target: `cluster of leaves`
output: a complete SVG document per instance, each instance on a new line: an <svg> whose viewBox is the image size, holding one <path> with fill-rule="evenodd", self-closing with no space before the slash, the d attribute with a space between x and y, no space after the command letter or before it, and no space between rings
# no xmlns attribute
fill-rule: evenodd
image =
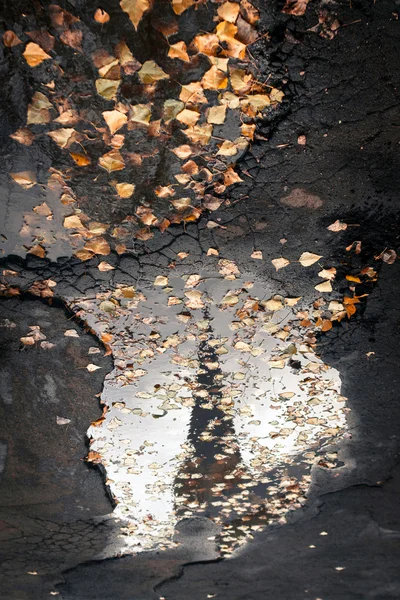
<svg viewBox="0 0 400 600"><path fill-rule="evenodd" d="M121 0L121 8L131 21L133 30L116 43L111 42L90 52L92 79L85 80L85 94L71 92L71 81L82 81L83 72L70 72L62 67L54 48L60 43L84 59L86 24L73 14L56 5L50 7L51 29L24 33L33 41L23 42L11 29L4 34L3 41L10 53L20 52L19 45L24 44L23 59L31 69L44 68L44 80L34 92L28 108L26 124L11 135L12 139L24 145L44 144L43 136L48 136L60 152L52 151L56 158L50 171L49 185L58 188L62 202L72 211L63 224L80 259L85 260L96 254L108 254L110 239L122 253L131 238L146 240L153 236L155 227L163 231L172 223L196 221L204 210L215 211L222 203L225 190L242 180L232 167L254 137L257 119L265 109L274 108L283 100L283 93L272 86L257 81L246 48L257 39L256 25L260 15L248 0L214 2L204 7L202 2L174 0L165 8L161 26L157 20L158 4L147 0ZM80 195L81 190L86 193L89 185L93 194L111 206L108 214L123 211L123 222L117 227L91 220L84 212L85 200ZM147 27L154 28L165 50L154 59L150 45L148 59L141 62L135 57L135 35L139 35L145 19ZM210 32L199 31L189 42L183 30L180 37L180 15L190 11L194 19L201 10L213 12L216 25ZM34 171L23 171L10 174L14 181L26 190L38 184ZM117 17L98 9L92 17L96 27L108 28ZM34 245L37 253L44 255L46 250L37 233ZM96 95L95 110L86 103L87 94ZM200 68L202 75L196 80L190 74ZM107 241L100 237L107 231Z"/></svg>

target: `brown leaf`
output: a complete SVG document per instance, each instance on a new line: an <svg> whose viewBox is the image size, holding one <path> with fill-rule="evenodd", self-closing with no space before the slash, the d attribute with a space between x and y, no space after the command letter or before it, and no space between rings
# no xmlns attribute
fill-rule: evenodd
<svg viewBox="0 0 400 600"><path fill-rule="evenodd" d="M258 21L260 17L259 12L248 0L240 0L240 11L243 18L250 24L254 25Z"/></svg>
<svg viewBox="0 0 400 600"><path fill-rule="evenodd" d="M9 48L14 47L18 45L22 42L14 32L10 30L7 30L3 35L3 40L4 46Z"/></svg>
<svg viewBox="0 0 400 600"><path fill-rule="evenodd" d="M63 224L64 228L70 229L71 228L82 228L84 227L78 215L73 215L65 217Z"/></svg>
<svg viewBox="0 0 400 600"><path fill-rule="evenodd" d="M336 220L334 223L327 227L327 229L333 232L337 232L346 230L347 228L347 224L340 221L341 220Z"/></svg>
<svg viewBox="0 0 400 600"><path fill-rule="evenodd" d="M27 128L21 128L9 136L20 143L29 146L33 143L35 135Z"/></svg>
<svg viewBox="0 0 400 600"><path fill-rule="evenodd" d="M283 13L288 14L295 16L302 16L306 13L307 6L310 0L287 0L282 11Z"/></svg>
<svg viewBox="0 0 400 600"><path fill-rule="evenodd" d="M207 122L213 124L222 124L225 122L226 116L227 106L225 105L217 105L219 106L214 106L209 109L207 117Z"/></svg>
<svg viewBox="0 0 400 600"><path fill-rule="evenodd" d="M184 108L175 118L186 125L191 127L195 125L200 117L200 113L196 111Z"/></svg>
<svg viewBox="0 0 400 600"><path fill-rule="evenodd" d="M82 31L79 29L70 30L72 29L66 29L60 36L60 40L66 45L78 51L82 52L82 46L81 46L83 35Z"/></svg>
<svg viewBox="0 0 400 600"><path fill-rule="evenodd" d="M44 60L51 59L51 56L46 53L39 45L33 42L29 42L26 47L23 55L28 65L32 67L35 67L42 63Z"/></svg>
<svg viewBox="0 0 400 600"><path fill-rule="evenodd" d="M213 129L211 124L206 124L204 125L196 125L185 130L182 132L194 143L199 143L202 145L206 145L209 143L212 133L212 129Z"/></svg>
<svg viewBox="0 0 400 600"><path fill-rule="evenodd" d="M49 32L44 29L40 30L27 32L27 35L46 52L53 50L55 41L55 38Z"/></svg>
<svg viewBox="0 0 400 600"><path fill-rule="evenodd" d="M46 250L39 244L34 246L28 251L28 254L32 254L41 258L45 258L46 254Z"/></svg>
<svg viewBox="0 0 400 600"><path fill-rule="evenodd" d="M243 181L239 176L233 169L234 168L230 167L225 171L224 176L224 184L227 186L233 185L233 184L242 182Z"/></svg>
<svg viewBox="0 0 400 600"><path fill-rule="evenodd" d="M272 263L277 271L282 268L286 267L289 263L290 265L290 261L282 257L280 258L279 258L271 260Z"/></svg>
<svg viewBox="0 0 400 600"><path fill-rule="evenodd" d="M110 254L111 249L107 241L103 237L99 237L88 241L85 245L84 249L95 254L106 255Z"/></svg>
<svg viewBox="0 0 400 600"><path fill-rule="evenodd" d="M53 107L52 105L46 96L40 92L36 91L33 96L31 102L28 107L27 116L27 125L32 124L42 124L47 123L51 121L50 113L48 109Z"/></svg>

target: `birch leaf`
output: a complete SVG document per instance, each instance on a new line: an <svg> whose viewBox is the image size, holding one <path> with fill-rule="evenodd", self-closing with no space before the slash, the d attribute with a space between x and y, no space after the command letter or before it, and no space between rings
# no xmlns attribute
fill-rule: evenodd
<svg viewBox="0 0 400 600"><path fill-rule="evenodd" d="M125 163L119 151L117 150L112 150L99 158L99 165L110 173L111 172L124 169L125 167Z"/></svg>
<svg viewBox="0 0 400 600"><path fill-rule="evenodd" d="M178 42L169 46L168 57L172 59L176 58L177 59L187 62L190 62L190 58L187 52L187 48L185 42L181 41Z"/></svg>
<svg viewBox="0 0 400 600"><path fill-rule="evenodd" d="M10 173L11 176L16 183L25 189L29 189L34 186L37 182L35 173L31 171L21 171L23 172Z"/></svg>
<svg viewBox="0 0 400 600"><path fill-rule="evenodd" d="M299 259L300 264L305 267L311 266L312 265L320 259L323 257L309 252L303 252Z"/></svg>
<svg viewBox="0 0 400 600"><path fill-rule="evenodd" d="M107 124L112 135L122 127L126 124L127 120L128 120L126 115L117 110L112 110L110 111L103 111L102 115Z"/></svg>
<svg viewBox="0 0 400 600"><path fill-rule="evenodd" d="M138 72L138 75L143 84L151 84L158 81L169 77L169 75L164 72L153 60L146 61Z"/></svg>
<svg viewBox="0 0 400 600"><path fill-rule="evenodd" d="M332 292L332 286L330 281L328 280L327 280L323 282L315 286L314 286L317 291L329 293L330 292Z"/></svg>
<svg viewBox="0 0 400 600"><path fill-rule="evenodd" d="M39 45L33 42L29 42L26 47L23 55L27 63L31 67L35 67L42 63L44 60L51 59L51 56L46 53Z"/></svg>
<svg viewBox="0 0 400 600"><path fill-rule="evenodd" d="M136 30L144 14L150 9L151 5L150 0L121 0L120 5L122 10L127 13L131 21Z"/></svg>
<svg viewBox="0 0 400 600"><path fill-rule="evenodd" d="M290 261L282 257L280 258L279 258L271 260L272 263L277 271L285 267L289 264L290 264Z"/></svg>

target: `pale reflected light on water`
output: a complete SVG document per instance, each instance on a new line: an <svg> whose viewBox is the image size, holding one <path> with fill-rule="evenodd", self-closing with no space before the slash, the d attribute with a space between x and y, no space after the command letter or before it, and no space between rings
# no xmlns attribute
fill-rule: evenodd
<svg viewBox="0 0 400 600"><path fill-rule="evenodd" d="M107 484L116 500L115 518L124 520L128 546L135 551L173 545L174 528L181 518L199 515L208 517L222 526L217 543L223 555L228 555L244 540L271 522L283 521L287 512L303 506L310 481L309 466L320 459L325 467L333 468L337 457L323 452L323 444L340 438L345 426L345 399L340 394L340 379L337 371L324 365L302 336L297 313L302 302L275 296L264 286L255 285L238 278L231 281L208 274L185 283L195 287L185 287L184 278L173 277L141 291L122 286L97 298L74 301L72 305L100 337L110 342L116 367L106 378L101 401L107 408L104 421L90 427L91 451L100 455L106 472Z"/></svg>

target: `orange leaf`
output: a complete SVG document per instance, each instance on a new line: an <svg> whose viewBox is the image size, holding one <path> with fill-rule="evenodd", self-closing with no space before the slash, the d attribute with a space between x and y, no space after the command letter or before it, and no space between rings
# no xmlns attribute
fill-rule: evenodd
<svg viewBox="0 0 400 600"><path fill-rule="evenodd" d="M70 155L75 162L78 166L85 166L89 165L91 161L89 157L86 155L78 153L70 153Z"/></svg>

